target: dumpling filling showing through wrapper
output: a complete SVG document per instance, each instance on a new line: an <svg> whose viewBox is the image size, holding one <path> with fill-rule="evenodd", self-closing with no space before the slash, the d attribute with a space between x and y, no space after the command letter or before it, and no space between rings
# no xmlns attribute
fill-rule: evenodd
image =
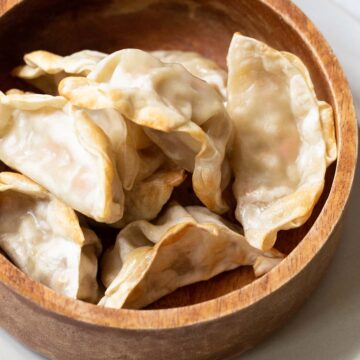
<svg viewBox="0 0 360 360"><path fill-rule="evenodd" d="M116 170L109 140L101 130L94 123L85 112L76 109L62 97L36 94L17 94L5 95L0 92L0 109L2 116L0 122L0 160L10 167L24 174L44 187L72 208L97 221L108 223L113 223L123 217L124 197L121 183Z"/></svg>
<svg viewBox="0 0 360 360"><path fill-rule="evenodd" d="M74 211L48 192L43 188L24 176L16 173L2 172L0 176L0 247L17 266L32 278L57 292L70 298L96 302L100 295L99 289L96 279L98 258L102 248L101 243L93 231L85 227L81 227Z"/></svg>
<svg viewBox="0 0 360 360"><path fill-rule="evenodd" d="M227 153L231 146L232 132L232 124L225 109L221 95L208 84L192 75L181 65L164 63L144 51L133 49L126 49L113 53L97 64L87 77L70 77L63 79L59 86L59 92L73 104L86 109L115 109L128 119L143 127L146 134L172 161L182 168L192 173L194 191L202 202L214 212L222 213L228 210L222 194L230 180L230 174Z"/></svg>
<svg viewBox="0 0 360 360"><path fill-rule="evenodd" d="M331 107L324 102L318 101L308 72L300 59L293 55L275 50L260 41L237 34L232 39L227 59L229 72L228 77L228 96L227 109L235 127L235 139L231 155L231 163L235 176L233 190L237 201L236 218L243 225L246 238L250 244L260 249L268 250L274 246L278 231L299 227L308 219L323 190L325 179L326 167L336 159L336 147L333 117Z"/></svg>

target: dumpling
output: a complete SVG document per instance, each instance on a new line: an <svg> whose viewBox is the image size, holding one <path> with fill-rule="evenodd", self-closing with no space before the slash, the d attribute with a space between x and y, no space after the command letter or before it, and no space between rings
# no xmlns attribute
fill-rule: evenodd
<svg viewBox="0 0 360 360"><path fill-rule="evenodd" d="M168 163L164 163L166 164L156 171L150 176L135 183L134 187L129 191L125 191L125 205L123 218L118 222L112 225L120 228L131 222L138 220L151 220L155 219L169 199L175 187L179 186L184 181L186 177L184 170L175 167Z"/></svg>
<svg viewBox="0 0 360 360"><path fill-rule="evenodd" d="M134 126L138 126L126 119L117 111L113 109L104 109L100 110L83 110L89 117L106 135L109 139L120 179L124 190L129 190L133 187L136 180L141 169L141 160L138 147L137 140L134 133ZM144 140L148 142L149 146L151 146L150 140ZM142 131L140 128L135 131Z"/></svg>
<svg viewBox="0 0 360 360"><path fill-rule="evenodd" d="M145 52L134 49L127 49L113 53L100 62L87 77L71 77L63 79L59 86L59 92L74 104L86 109L101 109L114 108L127 118L144 127L146 135L175 163L193 174L193 188L200 200L210 209L218 213L224 213L228 207L222 197L222 192L230 180L226 153L230 147L232 135L232 125L223 104L223 99L211 86L190 74L181 64L166 64Z"/></svg>
<svg viewBox="0 0 360 360"><path fill-rule="evenodd" d="M184 171L171 165L171 161L169 161L160 149L155 145L151 141L145 134L140 126L126 119L117 111L113 109L104 109L100 110L84 110L85 114L94 123L106 134L110 142L116 165L125 195L123 216L120 221L111 224L116 227L121 227L131 221L140 219L151 220L155 218L169 198L174 187L179 185L183 181L185 177ZM20 92L13 90L10 93L21 94Z"/></svg>
<svg viewBox="0 0 360 360"><path fill-rule="evenodd" d="M272 248L276 240L277 232L302 225L310 216L314 206L323 191L326 166L336 158L336 146L333 129L331 110L317 100L310 77L301 60L292 55L277 51L259 41L235 33L231 43L227 59L229 72L227 110L235 126L235 139L231 156L231 164L236 177L233 188L237 201L236 216L244 228L245 236L252 246L265 250ZM332 132L332 141L327 137Z"/></svg>
<svg viewBox="0 0 360 360"><path fill-rule="evenodd" d="M76 299L80 299L92 302L97 302L99 298L99 288L96 280L97 272L97 257L101 251L101 244L95 233L89 229L80 227L78 219L74 211L48 192L43 188L24 176L16 173L4 172L0 174L0 247L19 268L35 280L63 295Z"/></svg>
<svg viewBox="0 0 360 360"><path fill-rule="evenodd" d="M222 272L233 269L242 265L252 265L257 276L267 272L281 261L282 255L276 252L270 253L265 253L250 246L236 226L228 223L204 207L192 206L184 208L173 202L163 215L156 221L155 225L145 221L137 221L130 224L119 232L114 248L105 253L102 264L102 282L107 288L104 296L99 304L106 307L140 309L182 286L208 279Z"/></svg>
<svg viewBox="0 0 360 360"><path fill-rule="evenodd" d="M124 199L122 185L116 171L109 141L105 135L84 112L77 110L62 97L53 97L48 95L22 94L5 95L0 92L0 110L2 115L0 125L0 160L9 166L21 172L43 186L72 208L100 222L112 223L118 221L123 216Z"/></svg>
<svg viewBox="0 0 360 360"><path fill-rule="evenodd" d="M320 114L320 119L323 136L325 142L326 148L326 157L327 167L331 164L336 160L337 156L337 148L335 132L335 124L332 106L324 101L318 101L318 103ZM298 68L298 69L306 79L308 85L310 89L315 92L313 84L308 70L301 60L293 54L286 52L281 52L292 64Z"/></svg>
<svg viewBox="0 0 360 360"><path fill-rule="evenodd" d="M69 75L78 75L85 76L94 68L96 64L106 56L106 54L97 51L85 50L77 52L68 56L62 56L46 51L39 50L29 53L24 56L24 61L26 65L20 66L14 69L12 74L27 81L39 89L48 94L56 95L58 83L65 77Z"/></svg>
<svg viewBox="0 0 360 360"><path fill-rule="evenodd" d="M163 153L157 146L153 144L138 125L124 118L120 113L113 109L103 109L101 110L84 110L85 115L105 133L109 140L114 158L125 196L123 216L120 221L112 222L112 226L117 227L122 227L132 221L140 219L151 220L156 217L170 197L174 187L178 186L185 178L185 174L183 170L173 164ZM25 94L18 90L13 89L9 93L19 95Z"/></svg>
<svg viewBox="0 0 360 360"><path fill-rule="evenodd" d="M68 56L62 56L46 51L39 50L26 54L24 57L24 61L27 65L20 66L14 70L17 76L29 79L47 74L56 74L62 72L69 74L77 74L85 76L92 70L93 70L96 64L107 56L107 54L97 51L87 50L76 52Z"/></svg>
<svg viewBox="0 0 360 360"><path fill-rule="evenodd" d="M123 216L121 220L111 225L115 227L122 227L128 223L140 219L147 220L151 220L156 217L170 197L174 188L182 183L185 178L185 172L181 169L173 164L156 145L155 146L145 134L140 126L126 119L117 111L113 109L102 109L100 110L85 110L89 116L104 132L109 138L115 158L119 175L123 186L125 199Z"/></svg>
<svg viewBox="0 0 360 360"><path fill-rule="evenodd" d="M160 50L151 52L151 54L160 60L165 63L178 63L182 65L193 75L205 81L217 90L222 95L225 100L226 94L227 73L211 60L195 52L180 51L172 50Z"/></svg>
<svg viewBox="0 0 360 360"><path fill-rule="evenodd" d="M326 160L327 166L331 165L337 158L337 147L335 131L335 127L334 116L332 106L324 101L319 101L319 105L320 117L322 127L322 131L326 147Z"/></svg>

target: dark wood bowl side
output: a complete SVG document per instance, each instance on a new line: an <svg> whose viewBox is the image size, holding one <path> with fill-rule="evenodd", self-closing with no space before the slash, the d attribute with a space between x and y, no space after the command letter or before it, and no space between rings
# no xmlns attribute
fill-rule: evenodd
<svg viewBox="0 0 360 360"><path fill-rule="evenodd" d="M336 114L339 155L333 179L327 182L328 197L311 224L303 240L281 265L263 277L244 287L242 275L236 274L240 282L227 287L228 294L196 305L163 310L134 311L105 309L60 296L28 278L0 254L0 325L34 350L52 359L168 359L220 359L250 348L285 322L309 296L320 280L334 252L338 241L342 215L349 195L355 169L357 146L357 128L350 90L338 61L322 37L302 13L288 0L239 0L230 2L197 1L207 6L218 4L216 10L205 14L202 21L191 23L196 29L185 26L178 29L184 4L176 5L180 18L165 19L160 25L180 34L172 39L164 30L159 41L166 48L195 49L213 58L224 65L224 54L234 29L267 41L271 45L291 51L301 56L311 71L319 97L332 103ZM0 37L13 39L2 43L1 72L19 63L24 50L34 50L34 45L48 44L48 37L53 36L52 50L64 53L90 46L88 38L99 42L99 50L111 50L108 46L102 49L101 40L105 33L98 33L100 17L93 19L90 27L68 29L70 18L76 22L80 15L86 19L86 13L73 11L80 3L83 7L86 2L53 0L11 1L1 1L0 10L4 12L16 4L20 4L0 18ZM116 46L134 46L147 44L150 49L153 40L145 21L139 21L136 26L142 30L142 36L124 32L134 19L130 16L120 27L124 31L112 36L118 40ZM193 38L190 33L205 34L210 28L212 36L207 43ZM106 2L87 1L88 12ZM146 16L151 19L153 27L159 21L150 9ZM83 39L81 45L70 38L72 30L81 32L73 38ZM39 29L38 36L28 35L30 25ZM0 73L1 84L13 81ZM233 15L227 21L222 15L224 10ZM67 32L66 39L61 43L60 30ZM48 20L42 13L51 5ZM112 1L111 4L130 3L130 1ZM59 22L45 26L53 18ZM69 16L56 16L62 10ZM244 21L236 22L240 15L245 16ZM116 31L109 23L108 33ZM163 12L172 11L168 5ZM219 24L218 31L214 31L215 24ZM21 37L30 40L20 42Z"/></svg>

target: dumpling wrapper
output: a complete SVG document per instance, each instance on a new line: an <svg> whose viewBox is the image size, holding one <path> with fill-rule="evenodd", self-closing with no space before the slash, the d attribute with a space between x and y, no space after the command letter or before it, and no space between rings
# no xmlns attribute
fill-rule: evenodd
<svg viewBox="0 0 360 360"><path fill-rule="evenodd" d="M102 109L100 110L86 110L86 113L96 125L100 127L109 138L114 155L119 176L126 194L125 201L125 216L113 226L123 226L130 221L141 219L152 220L160 211L162 207L170 197L173 187L178 185L184 178L184 172L180 169L169 169L167 173L164 169L158 174L154 173L166 161L165 157L160 149L154 155L154 145L139 125L128 120L117 111L113 109ZM14 74L25 79L33 79L46 75L48 80L54 82L56 86L59 81L69 74L86 75L106 54L87 50L64 57L45 51L36 51L25 55L24 59L27 65L16 68ZM16 89L12 89L9 94L22 94Z"/></svg>
<svg viewBox="0 0 360 360"><path fill-rule="evenodd" d="M94 69L95 65L108 55L99 51L86 50L80 51L67 56L61 56L47 51L39 50L26 54L24 58L25 65L16 67L13 71L13 75L28 81L41 90L49 94L56 94L59 82L65 77L71 75L87 76L90 71ZM226 72L222 69L213 61L195 52L158 50L150 53L163 62L168 63L177 63L181 64L191 73L195 76L205 81L212 86L226 99L226 86L227 76Z"/></svg>
<svg viewBox="0 0 360 360"><path fill-rule="evenodd" d="M104 296L99 304L106 307L139 309L146 306L178 288L190 284L208 279L222 272L236 268L242 265L252 265L257 276L267 272L281 261L282 255L276 252L272 253L265 253L250 246L236 226L228 223L204 207L192 206L184 208L174 202L156 222L155 225L145 221L137 221L130 224L119 232L114 248L105 253L102 263L102 281L107 289Z"/></svg>
<svg viewBox="0 0 360 360"><path fill-rule="evenodd" d="M4 172L0 174L0 247L19 268L35 280L63 295L76 299L80 299L92 302L97 302L100 294L96 279L97 273L97 258L101 251L101 244L95 233L89 229L80 227L78 219L74 211L49 193L43 188L24 176L16 173Z"/></svg>
<svg viewBox="0 0 360 360"><path fill-rule="evenodd" d="M232 133L232 125L225 110L221 96L208 84L190 74L181 64L166 64L147 53L137 49L127 49L113 53L100 62L87 77L70 77L63 79L59 86L59 92L75 105L88 109L103 109L112 108L117 110L124 116L145 128L146 135L160 147L168 157L181 167L193 173L193 188L200 200L211 210L222 214L228 208L222 197L222 192L230 180L226 155L231 143ZM225 169L226 177L222 177L222 169Z"/></svg>
<svg viewBox="0 0 360 360"><path fill-rule="evenodd" d="M8 90L7 90L5 94L8 95L18 95L31 94L35 94L32 92L27 92L16 88L12 88Z"/></svg>
<svg viewBox="0 0 360 360"><path fill-rule="evenodd" d="M336 158L336 146L334 134L331 129L332 115L327 104L318 102L309 75L301 61L293 55L277 51L254 39L235 34L231 43L227 59L229 72L228 83L228 99L227 108L235 127L235 138L231 158L231 162L235 175L233 190L237 201L236 216L244 228L245 236L252 246L265 250L272 248L275 242L278 231L301 226L310 216L313 209L323 190L326 166ZM332 140L326 137L332 132Z"/></svg>
<svg viewBox="0 0 360 360"><path fill-rule="evenodd" d="M122 187L114 165L113 156L108 139L104 134L84 112L77 110L62 97L54 97L47 95L25 94L14 94L6 96L0 92L0 110L2 115L0 125L0 160L10 167L19 171L43 186L69 206L97 221L111 223L118 221L123 216L124 199Z"/></svg>
<svg viewBox="0 0 360 360"><path fill-rule="evenodd" d="M125 205L123 218L112 226L120 228L136 220L147 220L149 221L155 219L170 198L175 187L179 186L184 181L186 177L184 170L178 168L165 163L165 166L160 168L149 177L135 183L134 187L129 191L125 191Z"/></svg>
<svg viewBox="0 0 360 360"><path fill-rule="evenodd" d="M28 82L45 93L55 95L57 94L57 88L60 81L66 76L73 75L85 76L93 69L96 64L106 56L106 54L97 51L85 50L74 53L68 56L62 56L46 51L39 50L26 54L24 57L24 61L26 65L16 67L13 71L12 74L27 81Z"/></svg>
<svg viewBox="0 0 360 360"><path fill-rule="evenodd" d="M146 164L139 156L132 140L134 131L133 129L136 124L130 125L128 120L123 117L120 113L112 109L103 109L101 110L89 110L90 116L95 122L106 134L109 138L115 154L118 171L120 177L125 191L129 191L132 193L127 198L132 198L131 203L137 202L140 211L141 204L135 200L136 194L130 191L134 185L138 173ZM37 51L27 54L24 59L27 65L19 67L14 70L14 74L25 79L34 79L47 74L56 84L68 74L76 74L85 75L90 72L99 61L107 55L102 53L86 50L64 57L45 51ZM161 58L166 62L178 62L185 66L192 74L201 78L213 86L220 92L225 93L226 73L222 70L213 62L196 53L191 52L173 51L156 51L153 56ZM149 182L142 184L138 182L135 188L149 188ZM157 213L161 208L160 206L161 200L156 207L152 208L152 213ZM169 194L158 192L160 196L158 199L163 199L168 198ZM129 214L129 219L135 220L137 216ZM143 204L143 208L140 212L145 213L146 204ZM150 213L144 219L151 220ZM161 174L159 178L165 178ZM143 140L146 135L142 135ZM194 158L194 153L190 155ZM193 163L188 168L193 167Z"/></svg>
<svg viewBox="0 0 360 360"><path fill-rule="evenodd" d="M119 176L121 180L124 190L129 190L133 187L135 182L138 177L141 170L141 166L148 166L142 163L138 150L141 150L142 144L138 144L138 139L134 138L138 136L138 132L143 130L139 129L134 130L134 126L138 126L126 119L117 111L113 109L103 109L101 110L84 110L89 117L106 135L109 139L114 156ZM146 136L144 133L143 137L148 146L151 146L150 140L145 138Z"/></svg>
<svg viewBox="0 0 360 360"><path fill-rule="evenodd" d="M331 165L337 158L337 147L335 131L335 123L334 118L333 109L331 105L324 101L319 101L318 104L319 105L320 117L322 127L322 131L326 147L326 162L327 166Z"/></svg>
<svg viewBox="0 0 360 360"><path fill-rule="evenodd" d="M172 165L160 149L153 144L138 125L124 118L120 113L113 109L104 109L100 110L85 110L85 114L108 136L114 156L119 176L121 180L125 195L124 210L124 216L118 221L111 225L115 227L123 227L129 222L141 219L146 220L151 220L155 218L169 199L174 188L180 184L185 178L184 171ZM12 89L6 94L25 94L20 90Z"/></svg>
<svg viewBox="0 0 360 360"><path fill-rule="evenodd" d="M152 220L156 217L170 197L174 188L182 183L185 178L185 172L170 161L157 146L153 144L138 125L126 119L117 111L113 109L103 109L99 110L85 110L89 116L104 132L109 138L115 158L119 175L123 186L125 199L123 217L117 222L111 225L115 227L122 227L130 222L141 219L144 220Z"/></svg>
<svg viewBox="0 0 360 360"><path fill-rule="evenodd" d="M335 124L333 110L331 106L324 101L318 101L318 103L320 114L320 118L323 136L325 142L326 148L326 160L327 166L331 165L335 161L337 157L337 148L335 132ZM281 52L292 64L298 68L298 69L306 79L308 87L315 93L314 85L313 84L308 70L302 61L298 57L293 54L286 52Z"/></svg>
<svg viewBox="0 0 360 360"><path fill-rule="evenodd" d="M195 52L171 50L157 50L149 53L165 63L178 63L182 65L193 75L205 81L219 92L223 97L225 99L227 95L226 91L227 77L227 73L222 69L213 61Z"/></svg>
<svg viewBox="0 0 360 360"><path fill-rule="evenodd" d="M114 156L120 179L125 190L129 190L133 187L134 183L137 178L143 178L142 173L152 174L149 170L154 168L154 161L158 164L160 157L162 162L164 161L164 155L158 154L150 159L149 156L145 157L149 151L152 154L154 145L146 135L141 127L134 123L124 118L120 113L113 109L104 109L100 110L84 110L89 117L105 134L109 139ZM12 95L35 94L30 92L25 92L18 89L11 89L6 92L6 95ZM145 151L145 156L140 153Z"/></svg>

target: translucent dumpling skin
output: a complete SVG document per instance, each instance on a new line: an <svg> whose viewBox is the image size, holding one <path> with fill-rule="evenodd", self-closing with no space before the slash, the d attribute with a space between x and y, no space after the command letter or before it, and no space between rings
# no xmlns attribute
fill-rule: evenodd
<svg viewBox="0 0 360 360"><path fill-rule="evenodd" d="M254 246L267 251L274 245L278 231L300 226L308 219L323 189L326 168L336 157L336 145L334 137L332 113L325 110L329 107L318 102L309 74L300 59L290 54L277 51L254 39L235 34L231 43L227 59L229 72L228 79L228 97L227 108L235 128L235 139L231 156L231 164L236 177L233 188L237 202L236 217L243 226L247 240Z"/></svg>
<svg viewBox="0 0 360 360"><path fill-rule="evenodd" d="M107 251L103 259L102 274L102 280L107 289L99 305L114 308L129 308L136 309L141 308L155 301L182 286L208 279L224 271L230 270L243 265L252 265L257 276L261 275L269 270L281 261L282 255L276 252L263 252L250 246L237 227L229 224L221 218L204 207L192 206L184 208L174 202L154 224L144 221L137 221L130 224L120 231L114 248Z"/></svg>
<svg viewBox="0 0 360 360"><path fill-rule="evenodd" d="M241 266L252 266L255 276L261 276L281 262L285 256L274 248L278 232L303 225L309 218L323 190L326 170L337 159L337 149L333 110L330 104L318 99L308 70L298 57L290 53L276 50L258 40L234 33L227 56L228 73L211 60L195 52L163 50L149 52L136 49L124 49L108 54L86 49L64 57L41 49L24 55L24 64L11 72L47 94L34 94L15 89L0 94L0 220L0 247L14 264L34 279L63 295L96 303L103 307L141 309L181 287L208 279ZM102 253L102 245L96 234L87 227L87 223L96 226L100 235L118 231L116 241ZM100 296L97 275L107 291ZM105 238L103 243L108 245L112 238ZM10 168L21 173L4 172ZM98 275L98 257L102 263Z"/></svg>
<svg viewBox="0 0 360 360"><path fill-rule="evenodd" d="M61 56L47 51L39 50L26 54L24 58L25 65L19 66L14 69L12 74L28 82L40 90L47 94L56 95L58 94L57 88L60 81L65 77L71 75L80 75L85 76L93 69L96 64L104 58L106 54L97 51L85 50L77 52L67 56Z"/></svg>
<svg viewBox="0 0 360 360"><path fill-rule="evenodd" d="M101 251L101 244L95 233L88 229L80 226L78 219L74 211L49 193L43 188L24 176L16 173L2 172L0 176L0 247L17 266L32 278L61 294L76 299L80 299L92 302L96 302L99 296L99 288L96 280L97 270L97 257Z"/></svg>
<svg viewBox="0 0 360 360"><path fill-rule="evenodd" d="M0 122L0 160L9 166L21 172L43 186L72 208L98 221L111 223L119 220L123 214L124 199L122 185L117 173L109 140L101 130L94 123L86 113L76 109L63 98L48 95L26 94L19 94L5 95L0 93L0 108L2 115Z"/></svg>
<svg viewBox="0 0 360 360"><path fill-rule="evenodd" d="M202 56L196 52L192 52L173 50L160 50L151 52L151 54L166 63L177 63L182 65L193 75L205 81L215 89L226 99L226 93L227 73L211 60Z"/></svg>
<svg viewBox="0 0 360 360"><path fill-rule="evenodd" d="M164 63L144 51L133 49L125 49L111 54L96 65L86 78L80 77L65 78L59 85L59 92L73 104L86 109L102 109L111 108L115 109L128 119L143 127L147 136L175 163L193 174L193 185L195 193L208 208L218 213L224 213L228 208L222 196L222 192L231 179L227 176L223 176L222 169L228 167L227 152L231 146L232 134L232 124L225 109L221 95L209 84L194 76L181 65L174 63Z"/></svg>

